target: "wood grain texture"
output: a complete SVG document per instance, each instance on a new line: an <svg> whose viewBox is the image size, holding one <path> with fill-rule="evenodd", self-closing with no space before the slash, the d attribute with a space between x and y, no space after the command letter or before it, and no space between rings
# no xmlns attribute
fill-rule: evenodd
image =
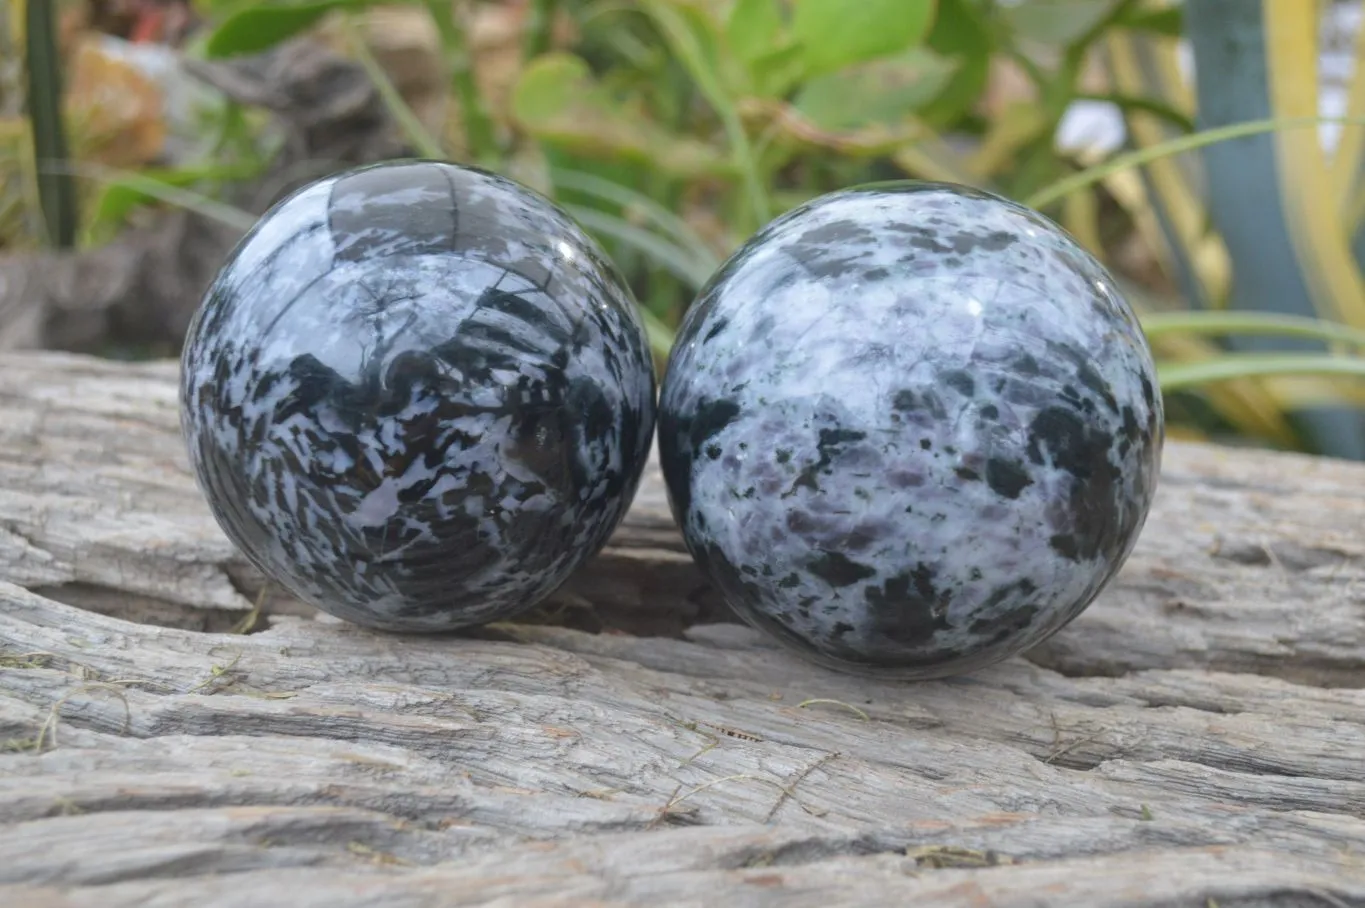
<svg viewBox="0 0 1365 908"><path fill-rule="evenodd" d="M1365 906L1365 465L1174 443L1168 446L1158 501L1138 548L1114 585L1074 624L1034 652L973 676L912 685L835 674L803 663L731 619L683 552L654 471L609 550L527 620L457 636L394 636L348 627L277 594L253 633L232 633L264 586L216 528L187 471L178 433L174 363L130 365L38 352L0 361L0 906L836 905Z"/></svg>

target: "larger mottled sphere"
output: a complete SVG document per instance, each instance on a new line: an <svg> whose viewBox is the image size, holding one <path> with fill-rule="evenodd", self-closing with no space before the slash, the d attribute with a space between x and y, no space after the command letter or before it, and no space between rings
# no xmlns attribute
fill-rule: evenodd
<svg viewBox="0 0 1365 908"><path fill-rule="evenodd" d="M737 252L707 285L685 319L663 383L660 404L660 451L671 503L691 552L738 614L820 663L854 671L921 679L970 671L1036 645L1078 615L1125 562L1146 517L1157 480L1164 422L1152 358L1139 324L1103 268L1049 219L995 196L952 185L901 181L824 196L774 221Z"/></svg>
<svg viewBox="0 0 1365 908"><path fill-rule="evenodd" d="M432 631L502 619L532 607L604 544L634 496L653 433L655 383L646 338L632 297L597 246L549 201L507 180L453 164L395 162L342 173L311 184L274 207L243 240L213 283L189 331L182 358L182 423L194 472L223 530L257 567L305 601L352 622L394 630Z"/></svg>

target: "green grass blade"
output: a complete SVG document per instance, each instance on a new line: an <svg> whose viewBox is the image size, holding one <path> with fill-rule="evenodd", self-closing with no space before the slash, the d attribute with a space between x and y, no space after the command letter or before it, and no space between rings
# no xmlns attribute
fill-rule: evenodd
<svg viewBox="0 0 1365 908"><path fill-rule="evenodd" d="M468 38L462 21L450 0L426 0L426 8L440 35L443 56L452 90L459 101L467 153L474 163L489 169L496 169L500 163L493 123L485 107L485 101L476 82Z"/></svg>
<svg viewBox="0 0 1365 908"><path fill-rule="evenodd" d="M1215 335L1270 336L1322 341L1331 344L1344 344L1365 347L1365 331L1345 324L1302 316L1252 311L1232 311L1205 310L1199 311L1155 313L1141 316L1142 327L1150 340L1169 334L1196 335Z"/></svg>
<svg viewBox="0 0 1365 908"><path fill-rule="evenodd" d="M523 58L529 60L550 50L552 43L554 26L559 4L558 0L531 0L527 9L523 35Z"/></svg>
<svg viewBox="0 0 1365 908"><path fill-rule="evenodd" d="M707 63L706 56L695 34L679 12L663 0L641 0L641 5L657 25L677 57L719 117L737 167L741 174L755 227L765 225L771 219L771 207L749 140L734 104L717 75Z"/></svg>
<svg viewBox="0 0 1365 908"><path fill-rule="evenodd" d="M1158 379L1163 392L1169 392L1201 385L1238 379L1293 375L1310 376L1348 376L1365 378L1365 358L1322 354L1230 354L1198 362L1158 364Z"/></svg>
<svg viewBox="0 0 1365 908"><path fill-rule="evenodd" d="M566 209L579 223L590 231L616 240L635 249L682 281L694 292L708 280L713 270L673 242L614 215L584 206L568 205Z"/></svg>
<svg viewBox="0 0 1365 908"><path fill-rule="evenodd" d="M243 231L248 230L255 225L257 217L249 212L221 202L192 190L166 183L133 171L120 170L90 163L71 163L60 168L60 172L68 176L78 176L108 185L121 185L141 193L150 198L191 211Z"/></svg>
<svg viewBox="0 0 1365 908"><path fill-rule="evenodd" d="M1119 155L1103 163L1084 169L1059 180L1035 192L1024 200L1024 204L1035 209L1041 209L1071 194L1101 181L1113 174L1143 165L1165 157L1198 149L1205 146L1278 130L1315 127L1325 123L1365 125L1365 118L1337 117L1304 117L1300 118L1272 118L1233 124L1188 135Z"/></svg>
<svg viewBox="0 0 1365 908"><path fill-rule="evenodd" d="M441 160L446 157L440 143L428 131L402 97L400 93L368 48L353 17L348 15L344 20L343 28L352 52L378 91L385 106L421 157Z"/></svg>
<svg viewBox="0 0 1365 908"><path fill-rule="evenodd" d="M555 169L551 173L551 181L556 187L582 193L636 211L685 250L699 266L714 272L721 265L720 259L693 228L667 208L642 193L623 185L595 175L579 171Z"/></svg>

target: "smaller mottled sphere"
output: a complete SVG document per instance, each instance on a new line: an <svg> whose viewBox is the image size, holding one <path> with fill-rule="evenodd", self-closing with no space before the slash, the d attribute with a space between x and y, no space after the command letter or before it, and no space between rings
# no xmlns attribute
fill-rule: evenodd
<svg viewBox="0 0 1365 908"><path fill-rule="evenodd" d="M508 618L532 608L605 544L634 497L655 429L655 376L642 322L629 290L598 246L550 201L513 182L478 170L434 161L398 161L335 174L298 190L269 211L240 243L215 279L193 321L182 353L181 420L193 471L221 528L256 567L307 603L350 622L388 630L439 631Z"/></svg>
<svg viewBox="0 0 1365 908"><path fill-rule="evenodd" d="M1138 322L1105 269L1054 223L1034 211L995 196L956 185L910 181L864 186L821 197L773 221L733 255L702 291L681 327L659 397L659 447L671 505L692 556L739 615L816 662L846 671L912 679L967 673L1035 646L1081 613L1125 562L1145 521L1157 482L1164 428L1153 360Z"/></svg>

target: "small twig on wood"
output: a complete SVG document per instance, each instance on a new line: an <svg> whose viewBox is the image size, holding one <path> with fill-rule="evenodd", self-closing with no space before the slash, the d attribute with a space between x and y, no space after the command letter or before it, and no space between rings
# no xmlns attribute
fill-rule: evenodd
<svg viewBox="0 0 1365 908"><path fill-rule="evenodd" d="M783 789L782 795L778 799L765 817L764 824L771 822L787 799L794 799L794 790L810 773L839 756L840 752L835 751L824 755L810 764L804 769L787 785ZM801 805L803 809L810 810L806 805Z"/></svg>
<svg viewBox="0 0 1365 908"><path fill-rule="evenodd" d="M916 861L916 865L936 869L972 869L1017 864L1018 860L991 850L984 851L951 845L933 845L906 849L906 856Z"/></svg>
<svg viewBox="0 0 1365 908"><path fill-rule="evenodd" d="M35 651L20 653L0 655L0 668L9 669L31 669L46 668L51 659L55 658L55 654Z"/></svg>
<svg viewBox="0 0 1365 908"><path fill-rule="evenodd" d="M373 863L378 865L401 866L411 866L411 862L390 853L382 852L356 841L347 844L347 850L351 853L368 859Z"/></svg>
<svg viewBox="0 0 1365 908"><path fill-rule="evenodd" d="M679 763L679 769L689 765L719 745L719 738L701 730L695 722L682 723L683 728L703 736L708 739L708 743L698 751Z"/></svg>
<svg viewBox="0 0 1365 908"><path fill-rule="evenodd" d="M1304 891L1310 895L1324 902L1332 908L1350 908L1348 903L1329 892L1315 887L1307 887Z"/></svg>
<svg viewBox="0 0 1365 908"><path fill-rule="evenodd" d="M45 741L51 749L57 747L57 729L60 717L60 711L70 698L80 693L96 690L112 690L119 698L125 707L125 721L122 734L127 735L131 725L131 710L126 695L116 684L143 683L137 679L130 679L125 681L94 682L78 685L59 698L52 706L33 743L33 750L42 751Z"/></svg>
<svg viewBox="0 0 1365 908"><path fill-rule="evenodd" d="M57 810L59 816L76 816L84 814L86 811L76 801L71 798L65 797L58 797L53 799L53 805Z"/></svg>
<svg viewBox="0 0 1365 908"><path fill-rule="evenodd" d="M1289 577L1290 573L1273 549L1271 544L1268 540L1263 538L1256 543L1259 548L1264 552L1270 565L1274 568L1282 575Z"/></svg>
<svg viewBox="0 0 1365 908"><path fill-rule="evenodd" d="M270 586L268 579L263 585L257 596L253 607L244 618L231 628L230 633L244 635L254 630L262 615L264 606Z"/></svg>
<svg viewBox="0 0 1365 908"><path fill-rule="evenodd" d="M760 742L765 739L757 735L737 729L700 720L691 720L678 722L681 727L704 737L708 742L704 747L684 760L679 764L679 768L689 765L719 745L720 741L719 737L704 729L710 729L722 735L744 741L751 742Z"/></svg>
<svg viewBox="0 0 1365 908"><path fill-rule="evenodd" d="M578 797L590 798L595 800L608 801L613 800L615 795L619 793L619 789L609 788L599 789L580 791L576 793Z"/></svg>
<svg viewBox="0 0 1365 908"><path fill-rule="evenodd" d="M1043 760L1043 764L1052 764L1063 756L1084 745L1093 742L1109 732L1110 728L1104 727L1091 734L1075 740L1055 750Z"/></svg>
<svg viewBox="0 0 1365 908"><path fill-rule="evenodd" d="M660 823L679 800L679 795L683 787L682 783L678 783L668 801L657 811L655 816L646 827L646 829L653 829Z"/></svg>
<svg viewBox="0 0 1365 908"><path fill-rule="evenodd" d="M209 676L186 691L186 693L194 693L203 689L216 682L231 671L235 667L242 657L242 651L239 650L230 662L225 665L211 665ZM228 687L236 680L230 679Z"/></svg>
<svg viewBox="0 0 1365 908"><path fill-rule="evenodd" d="M681 795L682 784L677 786L673 795L666 804L661 807L654 820L650 823L648 828L652 828L658 825L675 807L691 797L714 786L730 781L749 780L776 787L784 792L787 788L780 781L750 774L735 774L707 781L696 786Z"/></svg>
<svg viewBox="0 0 1365 908"><path fill-rule="evenodd" d="M1050 722L1053 732L1053 752L1042 761L1046 765L1051 764L1063 756L1079 747L1096 740L1111 730L1109 727L1104 727L1091 734L1073 741L1065 745L1061 744L1063 730L1059 724L1055 713L1050 713Z"/></svg>
<svg viewBox="0 0 1365 908"><path fill-rule="evenodd" d="M840 706L850 711L865 721L870 721L870 716L863 710L858 707L836 699L826 698L810 698L798 704L798 708L803 708L809 705L818 704L827 704Z"/></svg>

